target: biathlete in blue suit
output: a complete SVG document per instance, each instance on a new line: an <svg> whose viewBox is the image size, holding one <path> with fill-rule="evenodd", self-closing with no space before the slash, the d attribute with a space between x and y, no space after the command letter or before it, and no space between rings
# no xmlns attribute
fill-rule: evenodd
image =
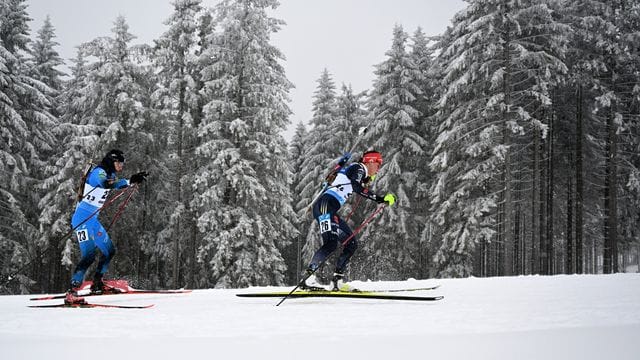
<svg viewBox="0 0 640 360"><path fill-rule="evenodd" d="M318 268L332 252L336 250L338 244L346 240L352 233L347 223L340 218L338 211L354 192L368 199L381 203L385 202L390 206L397 200L393 194L377 195L368 191L368 185L377 173L382 163L382 155L376 151L369 151L364 153L360 161L341 169L325 191L313 205L313 215L319 225L319 230L324 244L315 253L306 271L307 278L301 287L309 289L323 287L317 280L314 274ZM350 259L356 251L358 244L356 237L352 237L345 246L337 261L332 281L332 290L344 290L348 288L344 281L344 272Z"/></svg>
<svg viewBox="0 0 640 360"><path fill-rule="evenodd" d="M123 152L119 150L111 150L106 154L101 163L89 172L84 185L83 196L77 205L71 223L75 231L81 254L81 258L74 271L71 281L71 288L68 292L65 301L69 303L78 302L80 298L76 298L76 291L83 281L87 270L95 260L96 248L100 251L102 255L98 263L91 288L92 292L98 293L104 290L103 276L107 272L109 264L115 253L115 248L108 234L98 219L99 210L104 204L111 190L125 188L132 184L142 183L149 174L143 171L132 175L130 179L118 179L116 174L122 172L125 161Z"/></svg>

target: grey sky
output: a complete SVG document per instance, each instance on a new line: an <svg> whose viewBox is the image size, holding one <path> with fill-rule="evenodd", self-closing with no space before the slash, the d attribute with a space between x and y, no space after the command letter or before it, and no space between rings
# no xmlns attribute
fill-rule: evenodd
<svg viewBox="0 0 640 360"><path fill-rule="evenodd" d="M454 14L465 6L464 0L281 0L281 6L271 15L287 22L286 26L273 37L273 44L280 48L288 59L284 64L287 76L297 87L291 91L292 124L284 137L289 139L296 123L300 121L307 123L311 116L312 97L322 70L327 67L338 87L342 83L351 84L356 92L370 88L374 77L373 66L384 60L386 51L390 48L393 26L399 23L411 35L419 25L428 36L440 34L445 30ZM42 25L44 18L49 15L56 32L59 54L67 61L75 56L75 47L96 37L110 35L114 20L119 15L125 15L131 33L138 36L134 43L150 43L167 29L163 23L172 11L171 0L28 0L28 11L33 20L31 24L32 36ZM203 0L203 6L215 5L216 0Z"/></svg>

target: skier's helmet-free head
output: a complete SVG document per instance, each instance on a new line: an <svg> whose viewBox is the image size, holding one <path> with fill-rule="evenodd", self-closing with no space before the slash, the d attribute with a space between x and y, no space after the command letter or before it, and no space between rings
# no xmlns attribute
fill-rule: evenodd
<svg viewBox="0 0 640 360"><path fill-rule="evenodd" d="M372 163L376 163L380 165L381 165L383 160L382 157L381 153L377 151L368 151L364 153L360 162L364 164Z"/></svg>
<svg viewBox="0 0 640 360"><path fill-rule="evenodd" d="M114 149L106 153L101 163L102 166L109 172L115 172L115 167L114 163L117 162L124 163L125 161L124 153L120 150Z"/></svg>

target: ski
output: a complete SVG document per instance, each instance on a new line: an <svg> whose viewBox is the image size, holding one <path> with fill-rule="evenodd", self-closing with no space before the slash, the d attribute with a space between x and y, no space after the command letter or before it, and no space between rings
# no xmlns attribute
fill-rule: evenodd
<svg viewBox="0 0 640 360"><path fill-rule="evenodd" d="M77 296L85 297L89 296L110 295L153 294L179 294L192 292L192 290L179 289L173 290L148 290L131 288L126 280L106 280L104 283L110 288L109 291L98 293L91 291L92 282L86 280L77 291ZM58 294L56 295L49 295L30 298L31 301L52 300L65 298L67 294Z"/></svg>
<svg viewBox="0 0 640 360"><path fill-rule="evenodd" d="M123 291L119 291L99 293L94 293L89 290L82 290L78 291L77 295L83 297L95 296L108 295L125 295L148 294L178 294L189 293L193 290L143 290L132 289L132 290ZM66 296L66 294L59 294L55 295L50 295L38 297L30 298L31 301L53 300L58 299L64 299Z"/></svg>
<svg viewBox="0 0 640 360"><path fill-rule="evenodd" d="M61 303L63 304L34 305L30 305L27 307L34 308L108 308L131 309L145 309L150 308L154 306L154 304L137 306L127 305L102 304L91 303L87 303L67 304Z"/></svg>
<svg viewBox="0 0 640 360"><path fill-rule="evenodd" d="M372 291L364 291L354 292L319 290L310 291L298 290L290 294L289 291L263 292L259 293L245 293L235 294L239 297L250 297L254 298L261 297L283 297L288 295L291 298L308 298L319 297L342 298L369 299L388 300L426 301L435 301L443 299L445 296L414 296L394 295L386 294L382 292Z"/></svg>
<svg viewBox="0 0 640 360"><path fill-rule="evenodd" d="M340 292L352 292L354 293L365 292L388 293L403 292L428 291L438 289L441 285L434 285L434 286L414 288L387 289L372 289L370 290L355 288L348 290L337 290ZM317 286L319 287L313 287L302 289L300 291L331 291L329 286L323 287Z"/></svg>
<svg viewBox="0 0 640 360"><path fill-rule="evenodd" d="M392 293L394 292L407 292L422 291L426 291L438 289L441 285L435 285L435 286L416 288L394 289L371 290L356 290L356 292L363 292L361 291L370 292Z"/></svg>

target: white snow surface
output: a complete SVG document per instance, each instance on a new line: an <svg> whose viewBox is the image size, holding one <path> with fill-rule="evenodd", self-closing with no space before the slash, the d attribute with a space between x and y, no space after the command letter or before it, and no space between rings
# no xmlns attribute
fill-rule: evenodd
<svg viewBox="0 0 640 360"><path fill-rule="evenodd" d="M394 359L640 359L640 274L617 274L613 275L576 275L414 280L395 282L352 282L361 289L391 289L420 287L441 284L438 290L404 293L412 295L444 295L443 301L419 302L324 298L289 299L276 308L279 298L239 298L236 293L292 289L288 288L212 289L177 295L123 295L88 297L88 302L133 305L156 304L151 309L79 309L71 308L37 309L26 307L31 304L58 303L62 300L29 302L31 296L0 296L0 359L130 359L135 357L144 359Z"/></svg>

